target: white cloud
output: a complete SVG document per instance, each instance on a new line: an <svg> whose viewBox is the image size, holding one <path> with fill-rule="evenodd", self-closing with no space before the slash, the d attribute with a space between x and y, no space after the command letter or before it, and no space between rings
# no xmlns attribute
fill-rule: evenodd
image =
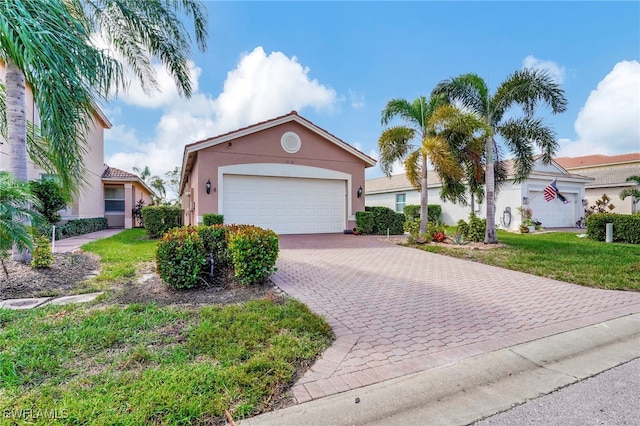
<svg viewBox="0 0 640 426"><path fill-rule="evenodd" d="M640 150L640 61L621 61L615 65L611 72L599 83L596 89L591 92L585 104L580 111L574 124L577 140L573 141L566 139L560 140L561 148L558 156L570 156L594 154L602 154L609 155L636 152Z"/></svg>
<svg viewBox="0 0 640 426"><path fill-rule="evenodd" d="M154 96L145 95L139 87L133 87L123 99L127 103L140 106L162 108L163 112L149 143L141 144L132 139L138 149L132 153L115 152L106 159L108 165L131 171L134 166L148 166L153 174L161 175L181 163L185 144L190 143L297 110L309 107L331 111L338 101L334 90L309 77L309 68L302 66L295 56L289 58L280 52L265 53L262 47L256 47L252 52L243 56L235 69L228 73L222 91L217 98L195 91L189 100L178 96L173 82L165 71L158 69L158 80L163 92ZM135 136L135 132L128 131L123 126L114 126L115 132L105 134L106 141L123 142L117 138L123 135L127 137ZM200 69L191 64L194 75L199 78Z"/></svg>
<svg viewBox="0 0 640 426"><path fill-rule="evenodd" d="M545 60L539 59L529 54L523 61L523 68L527 68L537 70L542 70L547 71L552 78L558 83L563 83L565 74L565 67L561 66L554 62L549 60Z"/></svg>
<svg viewBox="0 0 640 426"><path fill-rule="evenodd" d="M357 93L351 89L348 90L348 91L351 107L355 109L359 109L363 108L366 104L365 101L365 97L363 94Z"/></svg>

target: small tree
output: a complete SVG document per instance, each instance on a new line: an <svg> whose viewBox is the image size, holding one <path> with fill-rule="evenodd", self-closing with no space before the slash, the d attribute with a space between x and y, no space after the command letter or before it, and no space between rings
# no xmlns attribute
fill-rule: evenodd
<svg viewBox="0 0 640 426"><path fill-rule="evenodd" d="M620 192L619 196L622 201L628 197L632 197L633 200L640 200L640 188L625 188ZM635 182L637 186L640 186L640 175L634 175L627 177L626 182Z"/></svg>
<svg viewBox="0 0 640 426"><path fill-rule="evenodd" d="M603 194L601 198L595 202L595 204L590 206L586 211L587 215L595 213L610 213L615 209L615 205L610 203L611 199L607 194Z"/></svg>
<svg viewBox="0 0 640 426"><path fill-rule="evenodd" d="M40 201L39 205L33 207L41 214L42 214L48 223L53 225L60 221L61 217L59 213L60 210L66 207L68 201L63 192L62 188L54 180L48 179L43 179L39 181L29 181L29 187L32 194Z"/></svg>

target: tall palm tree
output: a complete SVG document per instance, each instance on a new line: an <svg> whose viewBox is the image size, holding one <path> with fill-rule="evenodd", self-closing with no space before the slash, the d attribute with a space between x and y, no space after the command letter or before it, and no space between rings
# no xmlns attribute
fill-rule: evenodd
<svg viewBox="0 0 640 426"><path fill-rule="evenodd" d="M164 200L166 194L165 181L157 175L151 176L151 172L148 166L146 166L142 169L138 167L133 167L133 170L138 173L140 178L152 188L155 192L155 194L152 194L152 204L161 204Z"/></svg>
<svg viewBox="0 0 640 426"><path fill-rule="evenodd" d="M567 100L561 87L545 71L526 69L515 72L500 84L492 96L485 81L476 74L466 74L439 83L431 94L436 95L446 95L450 101L458 103L468 110L474 113L488 126L492 129L492 135L486 138L484 148L486 160L485 175L486 195L486 215L487 223L485 243L493 244L497 243L495 220L495 163L499 161L499 148L493 135L500 135L509 151L513 154L515 162L515 181L520 182L525 180L531 171L534 163L534 145L541 149L543 163L549 163L558 146L553 131L534 115L539 104L549 106L554 114L564 112L567 106ZM511 113L513 107L521 107L524 117L514 117Z"/></svg>
<svg viewBox="0 0 640 426"><path fill-rule="evenodd" d="M9 173L5 171L0 171L0 262L6 257L8 252L15 246L19 250L24 251L33 249L33 242L32 237L24 223L40 217L37 213L25 207L30 203L37 206L38 202L37 198L31 194L28 183L17 180ZM2 263L5 274L8 273L3 263Z"/></svg>
<svg viewBox="0 0 640 426"><path fill-rule="evenodd" d="M483 123L471 115L463 113L458 109L446 103L446 99L441 96L432 96L428 101L423 97L419 97L411 103L404 99L393 99L388 102L382 113L381 124L386 125L394 118L401 118L406 124L391 127L383 131L378 142L380 153L380 164L384 173L390 176L394 162L399 160L404 163L408 179L413 186L421 191L421 209L420 234L428 231L428 189L427 185L428 171L428 160L432 163L437 173L444 179L461 180L463 176L463 170L453 154L450 145L450 139L455 139L456 135L467 135L458 137L470 137L483 127Z"/></svg>

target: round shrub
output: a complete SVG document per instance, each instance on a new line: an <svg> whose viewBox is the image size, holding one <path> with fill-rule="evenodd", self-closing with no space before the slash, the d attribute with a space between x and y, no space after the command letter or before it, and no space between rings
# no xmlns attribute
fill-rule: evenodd
<svg viewBox="0 0 640 426"><path fill-rule="evenodd" d="M486 230L486 219L482 219L478 218L475 214L471 214L470 216L468 237L470 241L476 242L480 242L484 241Z"/></svg>
<svg viewBox="0 0 640 426"><path fill-rule="evenodd" d="M191 288L206 283L200 277L202 268L206 263L206 252L203 240L199 234L197 227L185 227L173 229L167 232L158 243L156 251L156 263L158 272L160 276L166 283L175 288Z"/></svg>
<svg viewBox="0 0 640 426"><path fill-rule="evenodd" d="M242 285L258 284L262 282L277 270L275 266L279 250L279 240L278 236L275 232L257 227L247 225L229 229L229 234L228 247L232 258L235 276Z"/></svg>

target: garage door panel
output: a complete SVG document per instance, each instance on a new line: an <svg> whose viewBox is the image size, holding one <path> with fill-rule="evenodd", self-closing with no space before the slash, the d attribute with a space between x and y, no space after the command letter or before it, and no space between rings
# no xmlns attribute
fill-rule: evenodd
<svg viewBox="0 0 640 426"><path fill-rule="evenodd" d="M529 208L531 208L533 217L541 222L543 227L571 227L575 226L576 219L575 215L576 201L576 194L563 194L570 203L564 204L558 199L554 199L548 202L544 199L544 195L542 191L531 191Z"/></svg>
<svg viewBox="0 0 640 426"><path fill-rule="evenodd" d="M223 212L226 223L252 224L265 228L271 229L280 234L319 233L343 232L346 214L345 201L345 181L341 180L292 178L237 175L224 175Z"/></svg>

